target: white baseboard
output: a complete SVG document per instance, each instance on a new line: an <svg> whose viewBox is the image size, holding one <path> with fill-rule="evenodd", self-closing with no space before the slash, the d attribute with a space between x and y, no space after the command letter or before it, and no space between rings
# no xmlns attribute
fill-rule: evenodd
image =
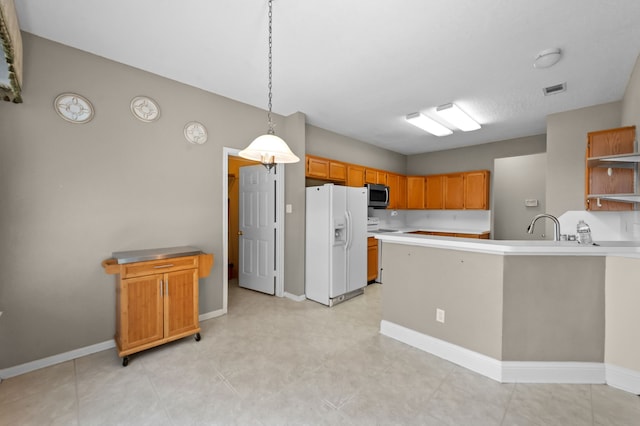
<svg viewBox="0 0 640 426"><path fill-rule="evenodd" d="M502 381L502 373L501 362L492 358L467 349L421 333L382 319L380 327L380 333L459 365L497 381Z"/></svg>
<svg viewBox="0 0 640 426"><path fill-rule="evenodd" d="M473 351L387 321L381 320L380 333L459 365L497 381L505 383L567 383L602 384L609 381L603 363L567 362L533 362L501 361ZM640 374L635 372L636 386L640 385Z"/></svg>
<svg viewBox="0 0 640 426"><path fill-rule="evenodd" d="M63 353L41 359L0 370L0 380L16 376L71 360L105 350L115 347L115 342L112 340L77 349ZM218 310L199 315L199 320L202 321L220 316L226 313L223 309Z"/></svg>
<svg viewBox="0 0 640 426"><path fill-rule="evenodd" d="M606 383L606 375L605 368L603 363L580 362L542 362L520 361L502 361L502 383L555 383L578 384L602 384Z"/></svg>
<svg viewBox="0 0 640 426"><path fill-rule="evenodd" d="M103 351L115 347L115 344L114 340L107 341L66 352L26 363L0 370L0 379L5 379L16 376L71 360L84 356Z"/></svg>
<svg viewBox="0 0 640 426"><path fill-rule="evenodd" d="M302 295L294 295L287 292L285 292L284 295L286 298L299 302L306 300L306 296L304 294Z"/></svg>
<svg viewBox="0 0 640 426"><path fill-rule="evenodd" d="M640 395L640 372L638 371L628 369L610 364L605 364L607 384L613 387L638 395Z"/></svg>
<svg viewBox="0 0 640 426"><path fill-rule="evenodd" d="M217 310L202 314L199 315L199 321L203 321L214 318L219 317L226 314L228 312L224 309L220 309L218 310Z"/></svg>

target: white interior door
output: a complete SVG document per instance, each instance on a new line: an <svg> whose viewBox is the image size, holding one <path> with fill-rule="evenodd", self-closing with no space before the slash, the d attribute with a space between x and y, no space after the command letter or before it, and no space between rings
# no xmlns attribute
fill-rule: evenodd
<svg viewBox="0 0 640 426"><path fill-rule="evenodd" d="M273 295L275 291L275 280L276 266L275 262L276 220L275 210L276 202L276 170L274 169L269 173L263 165L240 167L239 207L239 273L238 278L240 286L246 288Z"/></svg>

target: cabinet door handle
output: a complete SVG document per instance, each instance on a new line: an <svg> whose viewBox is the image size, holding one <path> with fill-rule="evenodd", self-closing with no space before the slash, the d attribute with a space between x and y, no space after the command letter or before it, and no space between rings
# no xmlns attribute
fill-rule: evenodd
<svg viewBox="0 0 640 426"><path fill-rule="evenodd" d="M165 296L168 297L169 295L168 280L165 280Z"/></svg>
<svg viewBox="0 0 640 426"><path fill-rule="evenodd" d="M162 299L163 295L163 280L161 280L159 281L160 289L160 296Z"/></svg>
<svg viewBox="0 0 640 426"><path fill-rule="evenodd" d="M153 267L157 269L161 268L165 268L175 266L172 264L167 264L163 265L156 265Z"/></svg>

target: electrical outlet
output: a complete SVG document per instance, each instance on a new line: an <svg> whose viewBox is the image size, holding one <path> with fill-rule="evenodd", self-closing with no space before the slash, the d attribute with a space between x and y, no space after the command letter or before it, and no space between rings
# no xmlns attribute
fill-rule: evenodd
<svg viewBox="0 0 640 426"><path fill-rule="evenodd" d="M441 309L436 309L436 321L441 323L445 323L445 311Z"/></svg>

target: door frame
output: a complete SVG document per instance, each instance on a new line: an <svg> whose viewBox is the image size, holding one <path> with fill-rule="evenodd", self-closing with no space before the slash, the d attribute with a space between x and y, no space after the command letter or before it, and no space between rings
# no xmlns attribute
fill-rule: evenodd
<svg viewBox="0 0 640 426"><path fill-rule="evenodd" d="M282 165L277 166L278 177L276 180L276 222L275 226L276 232L276 271L275 296L280 297L284 297L284 239L285 188L285 167ZM229 236L228 221L228 162L230 156L239 156L240 150L228 147L223 147L222 166L222 199L220 204L222 208L223 262L223 313L228 313L228 266L228 240Z"/></svg>

